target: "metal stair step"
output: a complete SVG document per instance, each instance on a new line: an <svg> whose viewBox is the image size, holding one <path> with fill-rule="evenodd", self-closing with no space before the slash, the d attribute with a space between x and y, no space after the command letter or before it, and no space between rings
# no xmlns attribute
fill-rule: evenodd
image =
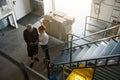
<svg viewBox="0 0 120 80"><path fill-rule="evenodd" d="M90 57L93 58L99 57L101 55L99 54L107 45L103 42L101 42L91 55Z"/></svg>
<svg viewBox="0 0 120 80"><path fill-rule="evenodd" d="M96 39L89 36L90 37L83 38L90 41L92 41L96 40Z"/></svg>
<svg viewBox="0 0 120 80"><path fill-rule="evenodd" d="M89 26L88 25L86 29L87 31L95 31L96 32L99 31L105 28L101 28L101 27L94 25L88 23ZM90 27L90 28L89 28Z"/></svg>
<svg viewBox="0 0 120 80"><path fill-rule="evenodd" d="M90 57L91 55L98 46L97 47L94 43L83 56L81 59L88 59L92 57Z"/></svg>
<svg viewBox="0 0 120 80"><path fill-rule="evenodd" d="M89 22L87 23L93 26L95 26L99 28L103 29L108 26L106 23L106 22L100 20L94 19L91 18Z"/></svg>
<svg viewBox="0 0 120 80"><path fill-rule="evenodd" d="M93 80L97 80L98 79L99 80L101 77L101 80L120 80L120 75L119 77L120 73L120 65L116 66L117 65L114 65L112 66L97 67L95 70L95 72Z"/></svg>
<svg viewBox="0 0 120 80"><path fill-rule="evenodd" d="M96 77L101 78L101 80L110 80L112 78L107 75L109 74L106 74L102 71L101 70L97 70L94 75Z"/></svg>
<svg viewBox="0 0 120 80"><path fill-rule="evenodd" d="M56 57L53 61L53 63L57 63L70 62L70 53L66 53L62 54ZM73 58L79 54L81 52L82 48L77 49L74 53L71 54L73 54L72 57Z"/></svg>
<svg viewBox="0 0 120 80"><path fill-rule="evenodd" d="M114 67L106 67L106 70L111 71L113 74L120 75L120 67L112 66ZM120 76L119 77L120 79Z"/></svg>
<svg viewBox="0 0 120 80"><path fill-rule="evenodd" d="M90 37L96 39L102 39L100 38L104 37L99 34L97 34ZM94 32L86 31L86 35L89 35L93 33Z"/></svg>
<svg viewBox="0 0 120 80"><path fill-rule="evenodd" d="M82 56L86 53L89 48L88 46L84 46L84 47L81 51L77 56L73 58L73 61L76 61L81 60Z"/></svg>
<svg viewBox="0 0 120 80"><path fill-rule="evenodd" d="M89 41L84 39L80 39L80 40L73 41L73 45L76 44L79 45L84 44L89 42ZM76 46L77 45L75 45L75 46Z"/></svg>
<svg viewBox="0 0 120 80"><path fill-rule="evenodd" d="M110 54L112 55L119 54L120 54L120 40L117 45L115 47Z"/></svg>
<svg viewBox="0 0 120 80"><path fill-rule="evenodd" d="M78 56L82 49L77 49L72 55L72 59L73 59L77 56Z"/></svg>
<svg viewBox="0 0 120 80"><path fill-rule="evenodd" d="M117 46L117 42L115 40L111 39L108 44L103 50L100 54L101 56L105 56L110 55L110 54L112 50L115 46L116 44Z"/></svg>
<svg viewBox="0 0 120 80"><path fill-rule="evenodd" d="M101 68L100 66L99 70L103 72L103 74L106 74L106 76L116 79L116 78L120 78L119 75L118 75L114 73L113 74L113 69L111 67L111 70L109 70L105 67L106 68Z"/></svg>

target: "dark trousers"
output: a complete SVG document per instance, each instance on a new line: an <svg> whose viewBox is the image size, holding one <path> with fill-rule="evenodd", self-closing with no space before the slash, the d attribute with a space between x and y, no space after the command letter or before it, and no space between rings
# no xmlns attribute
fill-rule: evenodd
<svg viewBox="0 0 120 80"><path fill-rule="evenodd" d="M44 45L40 45L43 50L45 54L45 58L49 60L50 60L49 52L48 48L48 44Z"/></svg>
<svg viewBox="0 0 120 80"><path fill-rule="evenodd" d="M38 54L38 45L33 46L27 45L28 56L31 57L33 57L33 55Z"/></svg>

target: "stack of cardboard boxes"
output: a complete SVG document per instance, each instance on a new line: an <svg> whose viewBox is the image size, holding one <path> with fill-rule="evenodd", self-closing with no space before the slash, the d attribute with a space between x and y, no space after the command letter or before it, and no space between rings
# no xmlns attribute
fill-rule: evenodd
<svg viewBox="0 0 120 80"><path fill-rule="evenodd" d="M52 12L51 12L45 15L44 16L43 24L45 25L47 29L46 28L46 32L50 35L59 39L63 41L66 41L67 39L67 34L72 33L72 25L74 22L74 18L71 17L66 15L65 13L58 11L54 11Z"/></svg>

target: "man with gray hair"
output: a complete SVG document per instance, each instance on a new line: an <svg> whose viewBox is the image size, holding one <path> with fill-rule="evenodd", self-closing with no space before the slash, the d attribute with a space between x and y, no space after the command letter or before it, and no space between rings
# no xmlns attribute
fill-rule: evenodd
<svg viewBox="0 0 120 80"><path fill-rule="evenodd" d="M31 59L31 62L30 67L33 67L34 63L34 60L39 61L39 60L36 55L38 54L38 45L39 37L38 32L36 28L34 28L32 24L28 24L26 29L25 29L23 33L24 39L27 45L27 49L28 55Z"/></svg>

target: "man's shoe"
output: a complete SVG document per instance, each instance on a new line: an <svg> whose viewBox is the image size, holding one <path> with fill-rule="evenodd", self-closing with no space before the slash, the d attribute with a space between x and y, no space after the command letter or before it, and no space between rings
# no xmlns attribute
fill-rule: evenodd
<svg viewBox="0 0 120 80"><path fill-rule="evenodd" d="M32 68L34 64L34 63L33 61L30 65L30 68Z"/></svg>
<svg viewBox="0 0 120 80"><path fill-rule="evenodd" d="M35 56L35 61L39 61L40 60L36 57Z"/></svg>

